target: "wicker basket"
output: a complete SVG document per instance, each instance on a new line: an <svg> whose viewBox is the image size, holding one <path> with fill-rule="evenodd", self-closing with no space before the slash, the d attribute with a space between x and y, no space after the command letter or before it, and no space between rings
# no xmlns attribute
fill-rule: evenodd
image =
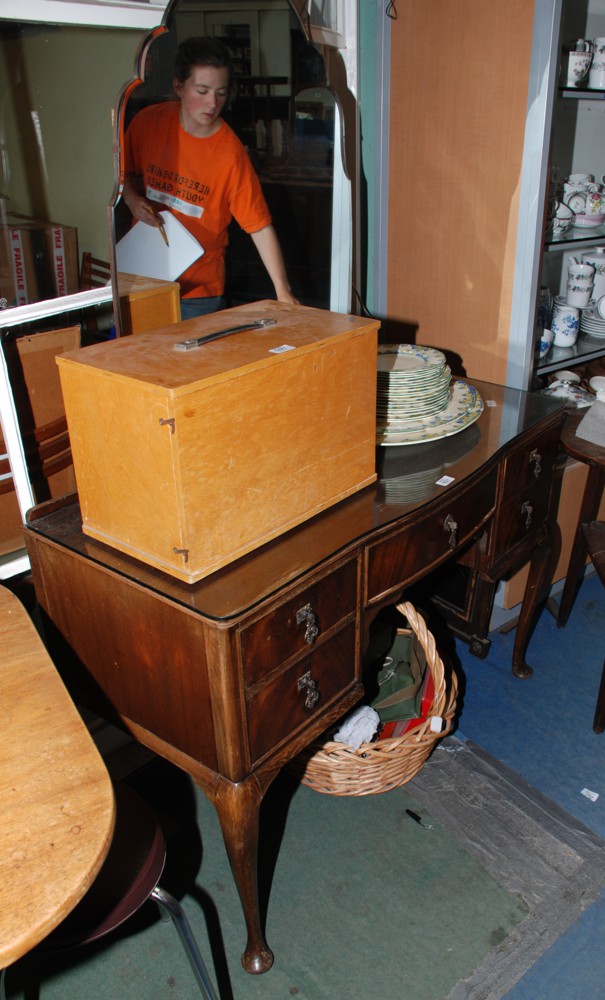
<svg viewBox="0 0 605 1000"><path fill-rule="evenodd" d="M453 672L447 686L443 663L436 649L435 639L424 621L411 604L404 602L397 609L405 616L424 651L428 667L432 674L435 692L432 704L424 722L416 728L401 736L364 744L356 750L334 741L325 742L325 738L314 741L287 766L303 783L317 791L326 794L359 796L384 792L406 783L414 777L426 761L436 742L450 731L456 705L457 681ZM431 718L441 717L442 727L438 733L431 729Z"/></svg>

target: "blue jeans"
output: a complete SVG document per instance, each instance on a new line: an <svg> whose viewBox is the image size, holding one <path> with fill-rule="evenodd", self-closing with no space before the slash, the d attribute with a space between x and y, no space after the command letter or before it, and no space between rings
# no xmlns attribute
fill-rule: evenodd
<svg viewBox="0 0 605 1000"><path fill-rule="evenodd" d="M181 316L182 320L189 319L219 311L226 307L226 303L223 296L216 296L212 297L186 298L181 299Z"/></svg>

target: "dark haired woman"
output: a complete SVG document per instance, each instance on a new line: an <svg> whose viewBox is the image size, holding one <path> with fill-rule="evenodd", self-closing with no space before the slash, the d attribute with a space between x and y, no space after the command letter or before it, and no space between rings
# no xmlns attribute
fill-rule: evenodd
<svg viewBox="0 0 605 1000"><path fill-rule="evenodd" d="M288 281L280 247L258 179L244 146L221 116L231 85L231 61L227 48L213 38L190 38L180 45L177 52L173 85L178 100L152 105L137 114L126 133L124 199L135 220L157 227L157 211L170 210L198 241L204 252L178 279L181 289L181 307L183 320L224 308L225 252L228 241L228 227L233 217L252 238L274 286L278 301L295 303Z"/></svg>

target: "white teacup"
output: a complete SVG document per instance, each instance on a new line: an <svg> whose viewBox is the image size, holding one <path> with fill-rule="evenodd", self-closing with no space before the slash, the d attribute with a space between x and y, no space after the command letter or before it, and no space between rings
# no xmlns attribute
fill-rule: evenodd
<svg viewBox="0 0 605 1000"><path fill-rule="evenodd" d="M581 254L581 262L591 264L595 269L593 297L596 300L605 295L605 246L598 246L586 251Z"/></svg>
<svg viewBox="0 0 605 1000"><path fill-rule="evenodd" d="M598 37L593 40L593 58L588 77L588 86L592 89L605 90L605 37Z"/></svg>
<svg viewBox="0 0 605 1000"><path fill-rule="evenodd" d="M565 232L570 228L574 214L572 210L563 202L555 202L554 214L549 224L552 228L552 232L554 236L560 235Z"/></svg>
<svg viewBox="0 0 605 1000"><path fill-rule="evenodd" d="M570 260L568 267L568 273L566 301L569 306L573 306L581 308L586 308L589 304L594 287L595 268L591 265L586 263L577 263Z"/></svg>
<svg viewBox="0 0 605 1000"><path fill-rule="evenodd" d="M565 183L571 187L580 186L584 186L595 181L594 175L582 172L576 172L569 175Z"/></svg>
<svg viewBox="0 0 605 1000"><path fill-rule="evenodd" d="M592 62L593 56L591 52L583 52L573 51L568 53L564 65L566 70L565 79L565 85L570 88L574 88L585 79L588 73Z"/></svg>
<svg viewBox="0 0 605 1000"><path fill-rule="evenodd" d="M563 199L566 205L571 209L574 214L585 214L586 206L587 189L578 185L572 187L565 184Z"/></svg>
<svg viewBox="0 0 605 1000"><path fill-rule="evenodd" d="M605 376L596 376L590 379L589 384L590 388L595 392L598 401L605 402Z"/></svg>

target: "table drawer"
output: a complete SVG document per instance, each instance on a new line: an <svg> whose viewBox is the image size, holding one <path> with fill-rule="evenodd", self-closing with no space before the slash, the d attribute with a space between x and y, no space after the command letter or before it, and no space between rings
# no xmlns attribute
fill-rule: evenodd
<svg viewBox="0 0 605 1000"><path fill-rule="evenodd" d="M539 483L545 482L549 485L552 472L558 452L560 436L560 429L558 424L515 451L505 459L502 470L502 477L501 499L505 502L512 496L519 496Z"/></svg>
<svg viewBox="0 0 605 1000"><path fill-rule="evenodd" d="M503 466L498 508L494 521L490 550L493 559L497 559L498 554L506 553L520 542L542 526L548 517L553 468L558 454L559 436L559 426L557 425L517 450L507 458Z"/></svg>
<svg viewBox="0 0 605 1000"><path fill-rule="evenodd" d="M328 707L332 701L357 684L356 652L356 624L351 623L312 652L266 682L258 684L247 695L248 730L251 760L253 764Z"/></svg>
<svg viewBox="0 0 605 1000"><path fill-rule="evenodd" d="M507 553L516 545L542 526L547 518L549 509L550 481L545 481L517 494L503 503L499 509L491 549L495 553Z"/></svg>
<svg viewBox="0 0 605 1000"><path fill-rule="evenodd" d="M240 653L245 684L248 688L285 661L321 643L324 634L356 610L358 589L358 558L354 557L325 577L302 591L297 596L270 610L263 617L243 629L239 636Z"/></svg>
<svg viewBox="0 0 605 1000"><path fill-rule="evenodd" d="M433 509L423 518L416 518L412 524L386 536L375 544L369 544L367 552L367 589L366 604L389 591L407 585L439 564L480 531L493 512L495 502L496 480L496 468L471 487L446 495L437 510Z"/></svg>

